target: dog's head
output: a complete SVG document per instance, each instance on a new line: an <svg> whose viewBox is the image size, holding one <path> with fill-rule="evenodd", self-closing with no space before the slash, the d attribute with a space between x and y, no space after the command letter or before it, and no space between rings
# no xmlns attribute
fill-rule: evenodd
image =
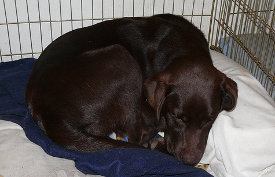
<svg viewBox="0 0 275 177"><path fill-rule="evenodd" d="M165 71L159 73L145 80L144 85L145 94L150 104L155 110L157 121L165 120L165 141L168 152L176 157L186 164L192 165L199 162L204 152L206 146L208 134L215 120L220 112L224 110L229 111L235 108L237 97L237 84L231 79L216 69L211 62L196 64L186 62L183 64L177 63L168 67Z"/></svg>

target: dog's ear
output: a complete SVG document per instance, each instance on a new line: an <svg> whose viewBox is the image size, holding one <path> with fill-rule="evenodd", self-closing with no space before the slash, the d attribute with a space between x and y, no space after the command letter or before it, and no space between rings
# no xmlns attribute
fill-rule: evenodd
<svg viewBox="0 0 275 177"><path fill-rule="evenodd" d="M168 83L168 75L165 73L159 73L156 75L148 78L144 81L143 86L144 92L147 99L149 103L155 111L155 112L157 120L158 122L160 117L160 113L162 106L163 102L164 102L167 91L168 86L167 81Z"/></svg>
<svg viewBox="0 0 275 177"><path fill-rule="evenodd" d="M238 94L238 90L236 82L229 78L224 74L222 74L222 79L223 79L221 84L222 96L222 100L221 109L223 110L230 111L234 109L237 103Z"/></svg>

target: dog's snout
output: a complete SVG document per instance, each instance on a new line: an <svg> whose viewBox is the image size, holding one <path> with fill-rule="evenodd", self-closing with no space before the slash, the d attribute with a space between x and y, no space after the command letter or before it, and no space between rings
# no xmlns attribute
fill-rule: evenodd
<svg viewBox="0 0 275 177"><path fill-rule="evenodd" d="M182 141L176 141L170 140L172 141L167 140L169 141L166 141L167 145L167 150L169 153L173 155L185 164L188 165L194 165L198 163L202 157L203 151L200 150L200 148L191 146L186 144L186 142Z"/></svg>
<svg viewBox="0 0 275 177"><path fill-rule="evenodd" d="M170 131L172 132L166 134L166 143L168 152L176 157L185 164L188 165L195 165L199 162L203 155L206 146L207 140L207 135L205 135L206 129L200 130L202 129L198 129L194 130L189 128L190 129L185 129L185 131L180 133L181 132L177 132L178 136L174 136L176 132Z"/></svg>

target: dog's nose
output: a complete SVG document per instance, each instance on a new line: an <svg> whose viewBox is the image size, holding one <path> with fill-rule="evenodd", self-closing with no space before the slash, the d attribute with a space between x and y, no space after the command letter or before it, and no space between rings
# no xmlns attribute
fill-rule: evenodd
<svg viewBox="0 0 275 177"><path fill-rule="evenodd" d="M184 163L186 165L194 166L194 165L198 164L202 156L200 153L190 152L182 152L178 155L177 155L179 160L181 160L183 164Z"/></svg>

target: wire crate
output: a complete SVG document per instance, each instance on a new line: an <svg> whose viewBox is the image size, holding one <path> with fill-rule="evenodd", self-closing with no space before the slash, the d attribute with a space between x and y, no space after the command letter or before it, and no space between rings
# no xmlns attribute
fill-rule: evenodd
<svg viewBox="0 0 275 177"><path fill-rule="evenodd" d="M275 0L215 0L213 4L210 29L209 38L209 43L212 49L220 51L231 58L250 71L261 83L272 97L275 99L275 29L275 17L274 13L275 7Z"/></svg>

